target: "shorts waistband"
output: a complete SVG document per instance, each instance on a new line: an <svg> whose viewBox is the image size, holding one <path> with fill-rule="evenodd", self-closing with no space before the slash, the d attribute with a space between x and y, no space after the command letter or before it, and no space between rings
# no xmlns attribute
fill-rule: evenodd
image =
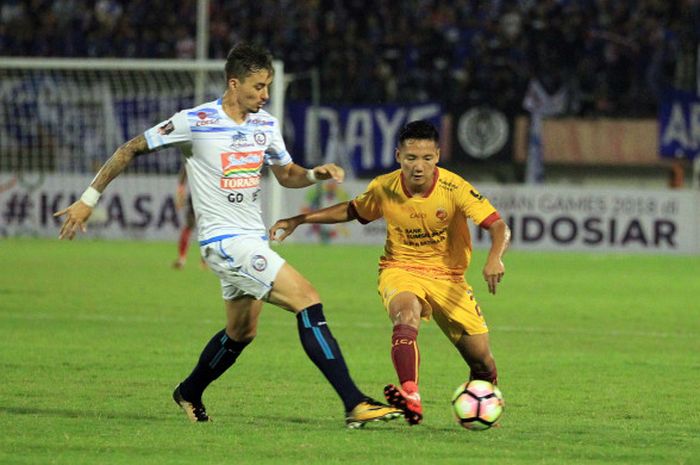
<svg viewBox="0 0 700 465"><path fill-rule="evenodd" d="M228 238L236 237L246 235L244 234L227 234L223 235L217 236L200 241L199 240L199 245L201 246L209 244L214 242L218 242ZM263 235L261 236L257 236L264 240L268 240L268 236L267 235Z"/></svg>

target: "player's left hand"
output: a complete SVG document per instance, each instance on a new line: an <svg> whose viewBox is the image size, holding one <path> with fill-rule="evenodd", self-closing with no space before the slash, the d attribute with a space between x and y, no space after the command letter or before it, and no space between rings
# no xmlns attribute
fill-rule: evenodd
<svg viewBox="0 0 700 465"><path fill-rule="evenodd" d="M317 179L321 180L325 180L332 179L339 183L343 182L345 175L344 169L337 165L333 163L321 165L313 168L313 171Z"/></svg>
<svg viewBox="0 0 700 465"><path fill-rule="evenodd" d="M497 286L501 281L503 277L505 272L505 268L502 260L498 259L494 259L492 260L488 260L483 270L483 274L484 278L488 285L489 291L490 293L495 295Z"/></svg>

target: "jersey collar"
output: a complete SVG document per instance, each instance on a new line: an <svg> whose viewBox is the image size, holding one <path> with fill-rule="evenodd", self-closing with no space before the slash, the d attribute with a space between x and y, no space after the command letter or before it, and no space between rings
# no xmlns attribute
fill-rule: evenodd
<svg viewBox="0 0 700 465"><path fill-rule="evenodd" d="M421 196L424 198L428 198L433 191L437 183L439 175L439 169L436 167L434 171L433 182L429 189ZM407 198L411 198L415 196L408 190L406 185L403 173L402 171L400 174L400 180L402 189Z"/></svg>
<svg viewBox="0 0 700 465"><path fill-rule="evenodd" d="M237 126L245 126L248 121L251 117L251 113L247 113L245 119L241 124L237 122L233 119L224 111L223 106L223 97L219 97L216 102L220 116L226 120Z"/></svg>

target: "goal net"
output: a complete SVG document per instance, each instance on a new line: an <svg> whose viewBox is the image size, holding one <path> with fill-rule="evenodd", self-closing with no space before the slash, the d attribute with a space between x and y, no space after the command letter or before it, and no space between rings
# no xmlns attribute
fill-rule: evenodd
<svg viewBox="0 0 700 465"><path fill-rule="evenodd" d="M163 62L106 60L89 61L73 60L18 60L6 63L4 59L0 69L0 137L1 171L37 171L71 173L93 172L120 144L183 108L191 107L195 102L196 79L203 80L203 99L212 99L221 94L224 86L223 64L205 65L203 70L187 69L193 63ZM160 156L138 158L129 171L137 173L175 173L180 159L174 149Z"/></svg>
<svg viewBox="0 0 700 465"><path fill-rule="evenodd" d="M28 230L39 235L53 234L55 223L46 219L49 209L67 206L67 202L85 188L99 167L121 144L180 110L220 97L225 89L224 62L219 60L194 61L189 60L40 59L2 57L0 65L0 235L14 235ZM107 212L109 225L122 218L125 225L133 224L136 231L145 221L144 208L132 194L148 192L154 204L167 193L152 194L161 184L168 194L175 191L175 176L183 162L178 149L167 149L152 155L136 158L119 181L107 191L123 192L122 213L106 200L101 201L103 208L115 210ZM282 62L275 61L276 77L268 110L282 120L284 104L284 74ZM16 212L26 195L34 211L18 219ZM128 208L132 208L134 220L128 220ZM154 209L149 215L156 218L159 213ZM113 237L120 237L118 230Z"/></svg>

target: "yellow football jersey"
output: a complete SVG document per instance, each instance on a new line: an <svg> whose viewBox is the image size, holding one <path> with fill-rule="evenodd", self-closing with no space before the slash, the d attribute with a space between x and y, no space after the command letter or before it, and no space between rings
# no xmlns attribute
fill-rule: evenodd
<svg viewBox="0 0 700 465"><path fill-rule="evenodd" d="M423 195L412 196L405 187L400 169L373 179L365 192L354 199L352 205L360 222L364 224L383 217L387 224L387 234L384 254L380 260L380 268L397 267L442 279L462 280L470 261L472 247L470 235L466 220L470 218L476 224L486 228L499 218L497 211L472 185L456 174L437 167L433 186Z"/></svg>

